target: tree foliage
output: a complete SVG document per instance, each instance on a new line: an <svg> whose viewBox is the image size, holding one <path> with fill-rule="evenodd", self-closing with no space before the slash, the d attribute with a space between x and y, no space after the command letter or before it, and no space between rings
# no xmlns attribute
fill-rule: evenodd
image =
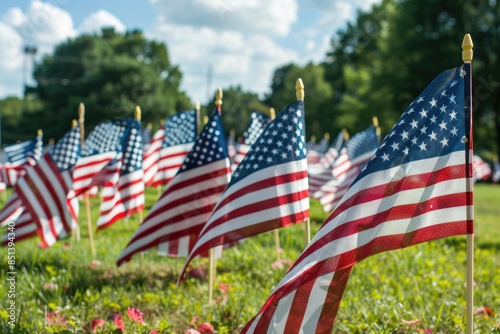
<svg viewBox="0 0 500 334"><path fill-rule="evenodd" d="M100 35L82 35L58 45L52 55L45 56L40 64L36 65L34 75L37 85L35 92L40 100L44 102L44 108L39 116L43 126L51 136L60 137L69 127L71 120L77 117L77 109L79 102L84 102L86 108L85 123L87 129L91 129L99 122L117 117L133 116L134 107L140 104L142 111L142 119L144 123L157 121L180 110L193 107L186 95L179 89L182 76L178 67L171 64L165 44L152 40L147 40L139 30L119 34L111 28L105 28Z"/></svg>

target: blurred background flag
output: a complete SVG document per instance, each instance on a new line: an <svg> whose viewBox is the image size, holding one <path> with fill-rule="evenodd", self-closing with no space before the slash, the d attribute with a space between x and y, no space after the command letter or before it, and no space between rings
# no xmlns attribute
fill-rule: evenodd
<svg viewBox="0 0 500 334"><path fill-rule="evenodd" d="M234 171L237 167L242 161L245 156L257 139L267 126L271 120L270 117L259 112L253 111L251 115L250 119L245 132L244 131L242 142L237 144L236 153L233 160L232 170Z"/></svg>
<svg viewBox="0 0 500 334"><path fill-rule="evenodd" d="M49 151L45 153L34 167L27 169L26 174L20 178L16 186L14 195L10 198L14 202L22 205L23 212L16 221L16 241L34 235L34 229L40 237L42 247L50 247L59 239L67 236L69 232L77 227L77 220L79 209L77 200L67 200L67 196L72 186L72 170L80 154L80 127L76 126L65 134ZM36 223L36 228L32 225Z"/></svg>
<svg viewBox="0 0 500 334"><path fill-rule="evenodd" d="M168 118L163 125L154 136L153 141L144 154L144 183L148 186L154 186L167 185L176 174L193 145L195 141L197 132L196 115L196 110L193 109L188 111L180 112Z"/></svg>
<svg viewBox="0 0 500 334"><path fill-rule="evenodd" d="M122 218L128 217L134 213L142 211L144 207L144 185L143 181L141 125L139 120L131 118L125 118L116 121L115 125L120 128L118 153L114 159L107 165L106 169L113 171L104 183L102 193L102 202L100 208L100 216L97 222L98 229L102 229L111 225L118 220Z"/></svg>
<svg viewBox="0 0 500 334"><path fill-rule="evenodd" d="M334 179L322 185L316 195L319 198L325 212L329 212L333 210L345 193L353 181L358 175L365 164L373 155L378 147L378 140L377 129L374 125L355 135L347 141L341 151L339 156L330 168Z"/></svg>
<svg viewBox="0 0 500 334"><path fill-rule="evenodd" d="M154 205L125 248L120 255L117 261L118 266L129 261L134 254L159 245L160 253L171 256L187 256L193 246L198 234L205 223L230 179L230 164L220 114L215 110L198 137L178 172L167 186L161 197Z"/></svg>

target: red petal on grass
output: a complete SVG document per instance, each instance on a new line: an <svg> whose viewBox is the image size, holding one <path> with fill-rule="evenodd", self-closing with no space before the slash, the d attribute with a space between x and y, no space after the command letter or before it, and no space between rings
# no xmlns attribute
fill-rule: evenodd
<svg viewBox="0 0 500 334"><path fill-rule="evenodd" d="M110 320L112 320L116 328L122 330L120 331L125 332L124 323L122 316L118 313L113 313L107 318Z"/></svg>
<svg viewBox="0 0 500 334"><path fill-rule="evenodd" d="M427 329L419 328L416 330L420 333L431 334L433 333L432 329L428 328Z"/></svg>
<svg viewBox="0 0 500 334"><path fill-rule="evenodd" d="M184 334L201 334L200 332L195 329L191 328L187 329L184 332Z"/></svg>
<svg viewBox="0 0 500 334"><path fill-rule="evenodd" d="M420 319L416 319L410 320L401 319L402 322L409 325L414 325L420 323L421 321Z"/></svg>
<svg viewBox="0 0 500 334"><path fill-rule="evenodd" d="M198 331L201 333L205 333L212 334L214 333L214 329L213 325L207 322L205 322L198 327Z"/></svg>
<svg viewBox="0 0 500 334"><path fill-rule="evenodd" d="M91 322L84 326L84 331L86 332L91 331L89 332L94 333L96 332L98 327L103 326L106 324L105 320L99 318L95 318L91 320Z"/></svg>
<svg viewBox="0 0 500 334"><path fill-rule="evenodd" d="M137 309L132 307L128 307L127 309L127 313L130 319L134 321L142 324L145 325L145 323L142 318L143 313Z"/></svg>
<svg viewBox="0 0 500 334"><path fill-rule="evenodd" d="M149 334L160 334L160 331L155 329L156 330L151 330Z"/></svg>
<svg viewBox="0 0 500 334"><path fill-rule="evenodd" d="M483 316L484 317L492 317L494 316L494 312L489 308L486 306L482 306L477 308L473 311L474 314Z"/></svg>
<svg viewBox="0 0 500 334"><path fill-rule="evenodd" d="M66 328L66 323L64 318L64 314L60 314L60 310L58 310L51 312L47 313L46 318L46 324L49 326L58 326Z"/></svg>

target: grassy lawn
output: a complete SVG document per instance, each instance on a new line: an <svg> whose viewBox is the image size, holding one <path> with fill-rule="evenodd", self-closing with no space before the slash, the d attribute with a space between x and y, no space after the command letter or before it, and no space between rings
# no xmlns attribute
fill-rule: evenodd
<svg viewBox="0 0 500 334"><path fill-rule="evenodd" d="M248 320L258 311L288 268L273 265L277 258L273 233L267 233L246 240L236 247L225 251L218 262L214 293L215 303L208 303L208 283L206 277L207 259L195 259L192 264L192 274L177 288L176 281L185 260L158 256L153 249L142 256L135 256L131 262L119 268L114 265L116 260L138 225L138 217L134 216L127 221L121 221L95 235L98 262L92 260L85 222L85 209L81 207L81 241L70 239L62 240L50 249L38 249L36 239L16 243L16 295L17 325L11 333L82 333L91 320L97 317L108 321L98 329L99 333L119 332L111 319L118 313L122 316L127 333L149 333L154 329L167 333L181 333L204 322L210 322L218 333L237 333ZM465 287L466 249L465 236L444 239L370 257L355 266L346 289L334 329L334 333L419 333L419 329L428 329L435 333L463 333L465 329ZM475 315L476 333L500 333L500 250L500 185L478 184L475 188L475 307L486 306L494 312L494 316ZM280 230L281 258L294 261L305 246L304 224ZM3 283L0 290L0 333L8 333L8 284ZM313 200L311 210L313 234L326 217L318 203ZM7 250L1 248L0 278L5 282L8 277ZM127 307L133 307L143 312L145 326L131 320L127 314ZM157 189L147 189L147 210L159 196ZM47 325L46 318L56 315L64 319L65 326ZM93 222L97 220L99 199L92 199ZM402 320L421 320L417 325L406 324ZM196 324L190 322L196 316L200 317Z"/></svg>

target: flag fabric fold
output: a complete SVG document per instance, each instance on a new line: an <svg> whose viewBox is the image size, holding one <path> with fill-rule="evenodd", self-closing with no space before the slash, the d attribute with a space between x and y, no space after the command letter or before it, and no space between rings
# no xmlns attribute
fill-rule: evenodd
<svg viewBox="0 0 500 334"><path fill-rule="evenodd" d="M125 248L120 255L117 261L118 266L129 261L134 254L158 246L161 253L171 256L186 256L193 246L198 234L205 223L230 179L230 165L220 114L215 110L201 132L178 172L167 186L160 198L154 205Z"/></svg>
<svg viewBox="0 0 500 334"><path fill-rule="evenodd" d="M204 225L181 273L180 281L188 265L193 258L217 246L227 245L248 237L274 229L305 221L309 216L309 204L306 154L304 136L304 108L303 101L299 101L290 104L268 125L252 146L237 169L233 172L231 181L223 193L205 225Z"/></svg>
<svg viewBox="0 0 500 334"><path fill-rule="evenodd" d="M331 333L341 298L351 270L354 264L371 255L444 237L469 233L466 226L472 222L472 204L467 200L470 193L470 180L466 172L473 165L466 159L470 144L465 139L467 132L464 116L464 80L461 74L461 67L441 73L408 108L386 137L380 147L354 181L335 209L326 220L313 239L271 294L269 298L257 315L247 323L242 333L288 333L292 332L315 333Z"/></svg>

